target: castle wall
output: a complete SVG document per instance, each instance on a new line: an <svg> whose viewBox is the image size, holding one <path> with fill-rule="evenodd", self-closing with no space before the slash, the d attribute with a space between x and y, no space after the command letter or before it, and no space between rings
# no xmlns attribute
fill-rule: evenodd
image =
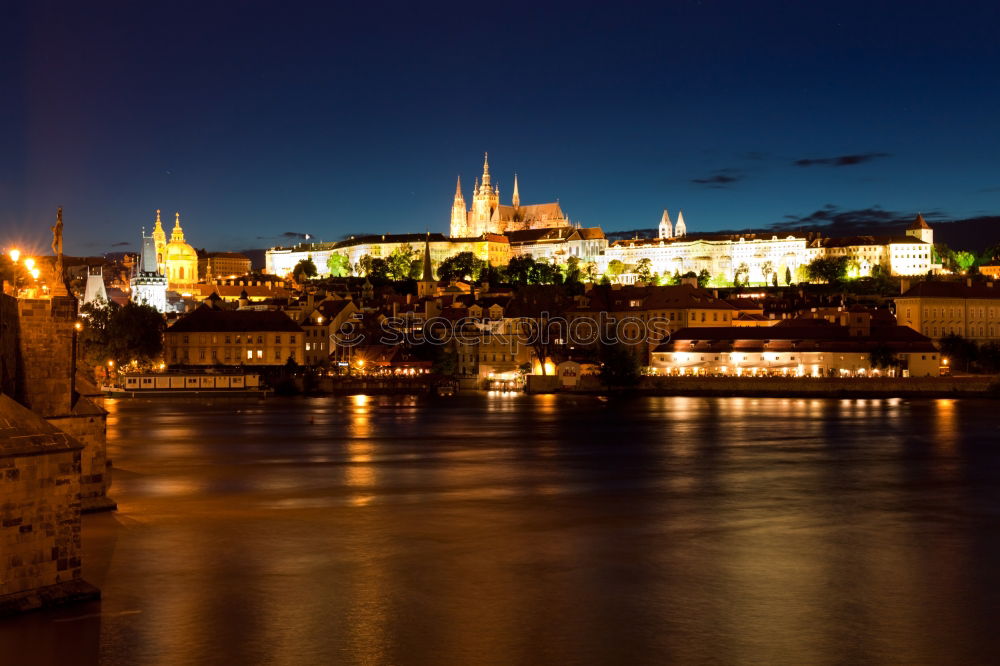
<svg viewBox="0 0 1000 666"><path fill-rule="evenodd" d="M110 483L106 436L106 414L102 408L76 391L75 341L76 301L72 298L54 298L50 300L19 300L20 355L23 366L23 404L81 442L85 447L81 455L81 491L84 511L115 509L115 503L106 497Z"/></svg>
<svg viewBox="0 0 1000 666"><path fill-rule="evenodd" d="M24 367L23 405L46 417L71 414L72 409L73 379L75 375L75 351L74 347L76 312L76 301L72 296L42 300L18 299L20 323L20 352Z"/></svg>
<svg viewBox="0 0 1000 666"><path fill-rule="evenodd" d="M80 463L80 491L81 509L84 513L118 508L116 503L107 496L111 483L111 464L107 456L106 422L107 412L87 397L80 396L74 406L74 412L71 416L48 418L48 422L70 435L84 445Z"/></svg>
<svg viewBox="0 0 1000 666"><path fill-rule="evenodd" d="M80 482L82 445L6 396L0 395L0 617L44 606L100 597L98 590L81 579L81 519Z"/></svg>

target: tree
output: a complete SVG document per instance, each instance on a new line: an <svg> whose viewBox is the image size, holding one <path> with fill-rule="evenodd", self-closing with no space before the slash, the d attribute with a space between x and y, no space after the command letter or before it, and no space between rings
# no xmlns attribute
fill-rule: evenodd
<svg viewBox="0 0 1000 666"><path fill-rule="evenodd" d="M632 349L620 343L601 346L600 353L601 365L599 376L602 383L606 386L612 388L626 388L635 386L640 381L640 373L639 364Z"/></svg>
<svg viewBox="0 0 1000 666"><path fill-rule="evenodd" d="M372 280L379 280L384 281L388 279L388 268L385 260L381 258L369 255L365 255L358 261L358 270L361 275Z"/></svg>
<svg viewBox="0 0 1000 666"><path fill-rule="evenodd" d="M615 280L624 272L626 267L624 263L618 259L614 259L609 262L605 275L611 280Z"/></svg>
<svg viewBox="0 0 1000 666"><path fill-rule="evenodd" d="M697 273L698 287L704 288L708 286L712 279L711 273L707 269L703 269Z"/></svg>
<svg viewBox="0 0 1000 666"><path fill-rule="evenodd" d="M506 279L505 273L502 267L490 265L488 262L479 275L480 283L489 283L491 287L503 283Z"/></svg>
<svg viewBox="0 0 1000 666"><path fill-rule="evenodd" d="M789 266L786 266L785 273L785 282L786 286L787 286L791 285L792 281L792 274Z"/></svg>
<svg viewBox="0 0 1000 666"><path fill-rule="evenodd" d="M599 276L597 267L596 263L591 261L586 263L583 269L583 274L587 282L595 282Z"/></svg>
<svg viewBox="0 0 1000 666"><path fill-rule="evenodd" d="M765 260L762 264L761 269L764 279L765 284L770 281L770 277L774 270L773 262L770 260Z"/></svg>
<svg viewBox="0 0 1000 666"><path fill-rule="evenodd" d="M836 256L834 257L819 257L815 259L806 266L806 270L809 280L815 282L825 282L832 285L842 284L846 279L850 258L846 256Z"/></svg>
<svg viewBox="0 0 1000 666"><path fill-rule="evenodd" d="M635 272L636 272L638 281L648 283L652 281L651 259L647 258L642 258L637 261Z"/></svg>
<svg viewBox="0 0 1000 666"><path fill-rule="evenodd" d="M961 272L966 272L976 264L976 255L967 251L960 251L953 253L953 265Z"/></svg>
<svg viewBox="0 0 1000 666"><path fill-rule="evenodd" d="M337 253L331 253L327 261L327 267L331 277L346 277L350 275L352 271L348 256Z"/></svg>
<svg viewBox="0 0 1000 666"><path fill-rule="evenodd" d="M939 344L942 359L946 358L950 360L951 365L954 369L962 371L969 371L971 365L977 360L978 354L978 347L974 342L956 334L949 334L941 339Z"/></svg>
<svg viewBox="0 0 1000 666"><path fill-rule="evenodd" d="M119 367L135 361L141 366L150 366L162 356L162 332L165 324L162 315L153 307L143 303L128 302L125 306L103 302L84 304L81 308L83 324L79 339L81 352L91 366L102 365L112 359Z"/></svg>
<svg viewBox="0 0 1000 666"><path fill-rule="evenodd" d="M530 255L513 257L509 262L507 268L507 275L508 279L512 284L519 285L527 285L535 271L535 261Z"/></svg>
<svg viewBox="0 0 1000 666"><path fill-rule="evenodd" d="M896 367L900 364L895 355L889 347L883 343L878 343L869 353L869 362L871 367L878 369L887 369Z"/></svg>
<svg viewBox="0 0 1000 666"><path fill-rule="evenodd" d="M477 257L471 252L462 252L445 259L440 265L437 272L440 279L447 280L478 280L487 266L487 262Z"/></svg>
<svg viewBox="0 0 1000 666"><path fill-rule="evenodd" d="M295 281L301 283L308 279L315 277L318 272L312 258L306 258L299 261L295 266L292 272Z"/></svg>
<svg viewBox="0 0 1000 666"><path fill-rule="evenodd" d="M734 286L746 285L749 284L749 278L750 270L748 265L744 262L739 264L734 273L734 277L733 282Z"/></svg>
<svg viewBox="0 0 1000 666"><path fill-rule="evenodd" d="M411 267L416 253L409 244L403 244L392 251L389 256L385 261L386 271L388 277L393 280L404 280L410 277Z"/></svg>
<svg viewBox="0 0 1000 666"><path fill-rule="evenodd" d="M574 256L570 256L563 268L564 276L563 282L567 284L576 284L581 282L582 274L580 258Z"/></svg>

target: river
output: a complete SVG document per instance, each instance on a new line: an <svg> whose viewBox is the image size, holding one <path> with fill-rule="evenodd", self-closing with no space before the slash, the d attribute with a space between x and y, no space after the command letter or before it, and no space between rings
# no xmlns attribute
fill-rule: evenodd
<svg viewBox="0 0 1000 666"><path fill-rule="evenodd" d="M1000 403L965 400L841 400L654 397L622 398L464 394L449 399L353 396L252 401L109 400L108 430L118 511L84 517L84 578L103 589L103 601L0 621L0 664L666 664L990 663L997 658L1000 609Z"/></svg>

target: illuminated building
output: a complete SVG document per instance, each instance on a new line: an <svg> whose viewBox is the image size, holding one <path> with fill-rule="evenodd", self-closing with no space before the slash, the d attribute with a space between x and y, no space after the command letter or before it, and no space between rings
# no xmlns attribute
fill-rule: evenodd
<svg viewBox="0 0 1000 666"><path fill-rule="evenodd" d="M471 207L467 209L461 189L460 177L457 182L451 212L450 235L455 238L480 236L485 233L504 234L511 231L572 226L558 202L521 205L517 175L514 176L512 197L509 205L501 204L499 187L492 184L487 155L484 159L482 180L477 179L472 194Z"/></svg>
<svg viewBox="0 0 1000 666"><path fill-rule="evenodd" d="M903 293L895 299L896 315L899 323L936 340L951 334L959 335L977 342L1000 341L1000 290L993 282L973 283L969 280L965 282L926 281L918 283L911 288L904 283L902 287Z"/></svg>
<svg viewBox="0 0 1000 666"><path fill-rule="evenodd" d="M270 310L217 310L203 305L178 320L164 332L164 353L166 362L171 365L211 366L215 365L240 366L284 365L290 358L300 364L304 359L305 336L301 327L282 312Z"/></svg>
<svg viewBox="0 0 1000 666"><path fill-rule="evenodd" d="M920 214L902 236L863 236L844 238L825 238L815 233L792 233L780 235L773 233L709 234L689 234L681 213L676 224L672 224L665 210L659 225L659 237L655 239L634 239L618 241L607 248L598 267L603 273L611 261L616 259L633 268L641 259L649 259L651 272L664 276L706 270L716 281L729 283L740 273L742 279L758 284L785 283L786 276L795 282L806 281L802 269L816 258L844 256L850 258L849 273L851 277L868 277L879 264L891 275L902 276L923 275L939 266L932 263L933 232ZM634 281L636 277L633 273L622 276L622 282Z"/></svg>
<svg viewBox="0 0 1000 666"><path fill-rule="evenodd" d="M167 311L167 303L166 294L168 286L168 281L161 271L157 258L156 242L154 236L147 236L143 233L139 259L134 274L130 280L131 298L134 302L147 304L155 308L161 313ZM88 277L88 293L90 293L90 281ZM100 285L103 289L103 278Z"/></svg>
<svg viewBox="0 0 1000 666"><path fill-rule="evenodd" d="M245 254L229 252L198 252L198 274L200 279L206 281L230 277L239 277L247 275L251 272L251 260Z"/></svg>
<svg viewBox="0 0 1000 666"><path fill-rule="evenodd" d="M415 257L422 256L422 245L429 243L432 265L436 266L446 259L462 252L471 252L474 256L495 266L507 265L512 254L507 237L489 233L475 238L449 238L440 233L418 234L387 234L352 237L338 242L301 244L291 248L275 247L266 251L266 273L281 276L290 275L300 260L311 259L316 266L319 276L330 275L329 260L334 253L344 256L351 267L356 269L361 259L366 256L385 259L398 250L408 251Z"/></svg>
<svg viewBox="0 0 1000 666"><path fill-rule="evenodd" d="M686 328L676 331L652 352L651 366L657 374L754 376L773 375L794 377L860 376L893 373L897 371L872 368L871 353L883 348L895 358L900 372L904 370L911 376L938 376L942 360L931 340L904 326L871 326L866 335L859 335L849 326L842 326L824 319L799 319L781 321L772 327L760 328L730 327Z"/></svg>

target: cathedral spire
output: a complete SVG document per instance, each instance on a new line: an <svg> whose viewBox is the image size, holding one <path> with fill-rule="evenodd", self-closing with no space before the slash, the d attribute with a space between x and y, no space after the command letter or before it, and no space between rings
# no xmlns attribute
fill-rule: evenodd
<svg viewBox="0 0 1000 666"><path fill-rule="evenodd" d="M512 200L512 205L516 208L520 207L520 200L518 186L518 181L516 171L514 175L514 180Z"/></svg>
<svg viewBox="0 0 1000 666"><path fill-rule="evenodd" d="M425 240L425 244L423 262L423 273L422 280L426 282L432 282L434 281L432 269L429 242L429 232L428 232Z"/></svg>
<svg viewBox="0 0 1000 666"><path fill-rule="evenodd" d="M488 160L488 153L484 153L484 164L483 169L482 182L483 186L487 188L490 187L490 178Z"/></svg>
<svg viewBox="0 0 1000 666"><path fill-rule="evenodd" d="M664 239L671 238L673 235L673 228L669 216L668 210L664 209L659 226L659 238Z"/></svg>
<svg viewBox="0 0 1000 666"><path fill-rule="evenodd" d="M674 233L676 237L682 237L686 235L686 224L685 224L682 211L678 213L678 215L676 223L674 227Z"/></svg>
<svg viewBox="0 0 1000 666"><path fill-rule="evenodd" d="M457 181L455 195L455 200L457 201L463 199L461 191L461 181L460 174L457 178Z"/></svg>

